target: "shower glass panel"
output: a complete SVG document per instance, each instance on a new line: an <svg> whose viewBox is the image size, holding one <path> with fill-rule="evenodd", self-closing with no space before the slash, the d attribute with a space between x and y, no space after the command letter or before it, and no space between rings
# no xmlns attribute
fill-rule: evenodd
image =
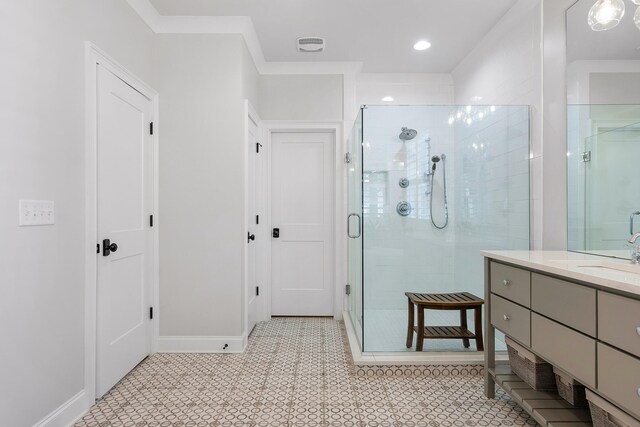
<svg viewBox="0 0 640 427"><path fill-rule="evenodd" d="M363 329L363 305L362 292L363 288L362 279L363 270L362 263L362 178L362 111L359 112L348 141L348 180L348 220L347 218L349 265L349 287L348 308L358 340L362 343Z"/></svg>
<svg viewBox="0 0 640 427"><path fill-rule="evenodd" d="M349 253L351 294L349 312L363 352L414 351L405 347L407 328L407 301L404 292L439 293L468 292L483 298L483 261L480 250L529 250L529 108L525 106L367 106L362 109L350 140L351 163L349 169L349 213L355 213L361 207L361 236L354 238L359 219L350 216ZM431 326L460 326L459 311L426 311L425 324ZM424 351L475 351L475 342L466 350L461 340L425 340ZM468 311L468 324L473 332L472 311ZM500 336L496 344L498 349L505 349Z"/></svg>

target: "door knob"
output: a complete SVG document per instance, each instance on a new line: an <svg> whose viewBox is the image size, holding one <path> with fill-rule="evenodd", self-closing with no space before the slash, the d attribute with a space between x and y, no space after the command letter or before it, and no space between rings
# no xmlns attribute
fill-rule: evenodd
<svg viewBox="0 0 640 427"><path fill-rule="evenodd" d="M280 229L278 228L273 228L272 235L273 238L279 238L280 236Z"/></svg>
<svg viewBox="0 0 640 427"><path fill-rule="evenodd" d="M249 231L247 234L248 235L247 240L248 238L248 242L254 241L255 239L255 235L250 233Z"/></svg>
<svg viewBox="0 0 640 427"><path fill-rule="evenodd" d="M111 252L116 252L119 246L115 243L111 243L110 239L104 239L103 242L103 256L109 256Z"/></svg>

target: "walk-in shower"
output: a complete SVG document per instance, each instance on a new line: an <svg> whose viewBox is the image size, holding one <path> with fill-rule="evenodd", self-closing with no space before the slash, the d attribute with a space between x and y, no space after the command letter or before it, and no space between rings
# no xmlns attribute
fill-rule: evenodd
<svg viewBox="0 0 640 427"><path fill-rule="evenodd" d="M467 292L483 297L483 264L480 250L513 249L529 249L529 108L521 106L368 106L361 109L349 140L350 159L348 179L349 191L349 315L363 352L416 350L406 348L407 306L406 292L436 293ZM460 325L459 312L427 311L425 317L427 326ZM424 351L474 351L475 347L466 350L461 340L426 340Z"/></svg>

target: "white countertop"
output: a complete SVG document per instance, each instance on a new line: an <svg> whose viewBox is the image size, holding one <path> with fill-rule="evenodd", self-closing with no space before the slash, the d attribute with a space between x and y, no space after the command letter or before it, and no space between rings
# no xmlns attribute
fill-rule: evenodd
<svg viewBox="0 0 640 427"><path fill-rule="evenodd" d="M626 260L565 251L482 251L481 254L485 257L556 275L583 282L592 283L606 289L616 290L635 295L640 296L640 265L634 265ZM618 252L611 255L626 256L625 252Z"/></svg>

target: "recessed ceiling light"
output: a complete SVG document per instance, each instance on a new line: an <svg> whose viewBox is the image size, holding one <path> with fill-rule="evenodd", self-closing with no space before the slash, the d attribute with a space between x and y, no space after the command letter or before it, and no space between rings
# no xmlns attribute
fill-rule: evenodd
<svg viewBox="0 0 640 427"><path fill-rule="evenodd" d="M431 43L425 40L421 40L421 41L416 42L413 47L416 50L420 51L428 49L431 47Z"/></svg>
<svg viewBox="0 0 640 427"><path fill-rule="evenodd" d="M393 102L394 100L394 98L390 96L386 96L381 99L384 102Z"/></svg>

